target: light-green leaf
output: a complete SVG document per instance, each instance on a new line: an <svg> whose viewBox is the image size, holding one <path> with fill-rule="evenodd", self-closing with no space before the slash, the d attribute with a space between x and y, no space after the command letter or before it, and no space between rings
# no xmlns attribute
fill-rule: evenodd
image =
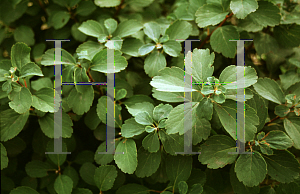
<svg viewBox="0 0 300 194"><path fill-rule="evenodd" d="M38 119L41 129L46 136L50 138L57 138L59 137L54 137L54 126L55 128L54 121L54 114L52 113L47 113L46 115ZM69 138L72 136L73 130L72 125L73 127L73 123L71 119L68 114L63 111L62 114L62 137L65 138Z"/></svg>
<svg viewBox="0 0 300 194"><path fill-rule="evenodd" d="M269 78L259 78L256 84L254 84L254 88L258 94L265 98L265 99L269 100L278 104L281 104L285 102L285 98L284 94L282 90L277 82Z"/></svg>
<svg viewBox="0 0 300 194"><path fill-rule="evenodd" d="M104 26L105 26L107 30L110 35L116 30L118 24L117 21L111 18L107 19L104 21Z"/></svg>
<svg viewBox="0 0 300 194"><path fill-rule="evenodd" d="M146 74L150 76L151 77L158 75L158 71L166 67L167 64L166 59L164 55L158 51L154 51L150 55L149 54L145 60L145 64L144 67Z"/></svg>
<svg viewBox="0 0 300 194"><path fill-rule="evenodd" d="M239 39L239 32L238 32L236 27L232 25L226 25L228 26L224 26L217 28L211 36L211 38L210 43L213 50L219 53L221 53L226 57L230 58L234 58L235 57L237 44L235 41L229 41L231 40L235 40Z"/></svg>
<svg viewBox="0 0 300 194"><path fill-rule="evenodd" d="M20 69L21 74L20 78L26 77L31 75L44 76L42 72L40 67L34 63L32 62L28 63L26 65L22 66L21 71Z"/></svg>
<svg viewBox="0 0 300 194"><path fill-rule="evenodd" d="M144 33L151 39L155 42L157 43L161 33L160 31L160 27L158 23L154 22L149 22L144 24Z"/></svg>
<svg viewBox="0 0 300 194"><path fill-rule="evenodd" d="M137 102L132 104L126 103L125 104L126 108L127 108L129 113L133 116L137 115L140 112L146 111L147 112L152 116L153 115L154 105L150 102L145 101L143 102Z"/></svg>
<svg viewBox="0 0 300 194"><path fill-rule="evenodd" d="M32 96L28 88L24 87L19 87L12 90L12 92L8 96L11 101L9 104L10 108L14 109L17 113L22 114L26 112L30 109L32 102Z"/></svg>
<svg viewBox="0 0 300 194"><path fill-rule="evenodd" d="M45 66L55 65L55 48L53 48L46 51L45 54L42 55L42 59L41 64ZM61 49L61 64L68 65L74 65L76 64L76 60L75 59L70 53L63 49Z"/></svg>
<svg viewBox="0 0 300 194"><path fill-rule="evenodd" d="M79 57L79 59L86 59L90 61L92 61L93 57L100 51L104 48L104 45L96 42L91 41L87 41L77 47L76 52Z"/></svg>
<svg viewBox="0 0 300 194"><path fill-rule="evenodd" d="M221 22L225 18L228 13L227 11L224 11L222 6L221 5L213 4L205 4L198 9L195 14L196 18L196 22L200 28L203 28L211 25L215 25ZM227 38L226 40L228 40Z"/></svg>
<svg viewBox="0 0 300 194"><path fill-rule="evenodd" d="M137 121L133 118L132 118L125 120L125 121L121 128L121 133L123 137L128 138L138 135L139 135L145 131L145 126L136 122Z"/></svg>
<svg viewBox="0 0 300 194"><path fill-rule="evenodd" d="M160 151L154 153L150 153L147 151L142 147L140 147L138 151L138 164L135 173L137 177L141 178L148 177L155 173L157 170L160 164L161 160L161 155Z"/></svg>
<svg viewBox="0 0 300 194"><path fill-rule="evenodd" d="M126 54L134 57L138 57L139 55L139 48L143 46L143 44L141 40L134 38L126 38L123 42L122 49L121 47L121 52L125 53ZM152 48L151 52L153 50Z"/></svg>
<svg viewBox="0 0 300 194"><path fill-rule="evenodd" d="M178 57L180 55L181 49L182 51L181 45L178 41L172 40L171 40L167 41L167 42L163 44L163 48L165 52L169 55L173 57Z"/></svg>
<svg viewBox="0 0 300 194"><path fill-rule="evenodd" d="M124 173L133 174L136 169L137 165L137 150L135 141L132 139L125 139L119 143L116 148L116 152L124 152L124 154L120 153L121 154L115 154L114 157L115 162L117 165Z"/></svg>
<svg viewBox="0 0 300 194"><path fill-rule="evenodd" d="M35 93L32 96L33 101L32 102L32 106L41 111L46 112L50 112L52 113L57 112L59 107L54 107L54 89L46 87L39 90ZM56 99L57 97L58 101L61 101L59 94L55 91L56 92L55 97Z"/></svg>
<svg viewBox="0 0 300 194"><path fill-rule="evenodd" d="M139 112L139 113L135 115L135 121L140 124L145 125L152 125L153 123L153 119L151 115L147 112Z"/></svg>
<svg viewBox="0 0 300 194"><path fill-rule="evenodd" d="M1 170L7 167L8 165L9 159L8 161L7 153L6 149L2 143L0 143L1 149Z"/></svg>
<svg viewBox="0 0 300 194"><path fill-rule="evenodd" d="M142 23L136 20L132 19L128 20L127 20L120 23L117 28L113 34L114 37L117 36L121 38L134 34L143 28L143 27Z"/></svg>
<svg viewBox="0 0 300 194"><path fill-rule="evenodd" d="M171 105L167 104L160 104L154 108L153 113L153 119L157 122L158 122L163 119L168 117L169 114L173 108Z"/></svg>
<svg viewBox="0 0 300 194"><path fill-rule="evenodd" d="M59 175L56 179L54 183L54 187L55 191L59 194L71 194L73 187L73 182L72 180L69 176L65 175Z"/></svg>
<svg viewBox="0 0 300 194"><path fill-rule="evenodd" d="M188 38L190 35L192 31L192 26L189 22L185 21L177 20L169 26L165 33L165 34L169 36L169 40L177 40L181 39L181 41L182 41Z"/></svg>
<svg viewBox="0 0 300 194"><path fill-rule="evenodd" d="M293 144L293 142L283 131L277 130L272 130L274 131L270 131L266 136L264 140L268 145L269 146L274 149L279 149L281 150L290 148Z"/></svg>
<svg viewBox="0 0 300 194"><path fill-rule="evenodd" d="M118 6L121 2L121 0L94 0L95 5L96 5L100 7L113 7Z"/></svg>
<svg viewBox="0 0 300 194"><path fill-rule="evenodd" d="M30 62L30 54L31 48L26 45L25 43L19 42L15 44L14 44L11 49L11 62L13 67L17 67L18 70L22 70L20 69L25 65ZM52 61L54 61L54 58L52 58Z"/></svg>
<svg viewBox="0 0 300 194"><path fill-rule="evenodd" d="M99 37L102 35L108 35L106 30L104 26L100 23L94 20L88 20L84 22L78 27L78 30L87 35L98 38Z"/></svg>
<svg viewBox="0 0 300 194"><path fill-rule="evenodd" d="M267 173L267 166L266 162L262 156L261 155L261 154L255 151L253 154L241 154L237 160L235 164L235 170L237 177L239 181L243 182L243 184L249 187L251 187L256 186L264 180Z"/></svg>
<svg viewBox="0 0 300 194"><path fill-rule="evenodd" d="M298 117L289 117L284 119L284 126L285 130L292 140L293 140L294 144L293 146L298 149L300 149L300 122Z"/></svg>
<svg viewBox="0 0 300 194"><path fill-rule="evenodd" d="M236 142L229 137L225 135L215 135L208 138L206 142L200 146L200 150L198 150L202 153L198 156L198 160L203 164L207 164L207 167L212 169L223 168L225 165L233 163L236 159L237 158L237 154L228 154L228 152L235 152L236 150Z"/></svg>
<svg viewBox="0 0 300 194"><path fill-rule="evenodd" d="M232 0L230 4L230 8L236 17L240 19L244 19L249 13L256 11L257 7L258 9L258 4L256 0Z"/></svg>
<svg viewBox="0 0 300 194"><path fill-rule="evenodd" d="M111 165L103 165L105 166L100 166L95 170L95 174L94 177L96 185L100 190L101 191L106 191L112 188L113 185L115 180L117 177L117 171L115 166Z"/></svg>

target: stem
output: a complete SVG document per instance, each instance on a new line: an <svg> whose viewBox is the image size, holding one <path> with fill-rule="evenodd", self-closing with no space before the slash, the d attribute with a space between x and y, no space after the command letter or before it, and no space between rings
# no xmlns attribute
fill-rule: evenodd
<svg viewBox="0 0 300 194"><path fill-rule="evenodd" d="M26 89L27 88L27 84L25 79L23 79Z"/></svg>
<svg viewBox="0 0 300 194"><path fill-rule="evenodd" d="M15 82L17 83L21 86L24 87L19 81Z"/></svg>
<svg viewBox="0 0 300 194"><path fill-rule="evenodd" d="M220 27L225 23L227 19L231 17L233 14L234 13L230 13L230 14L225 17L225 18L213 31L208 35L207 36L198 48L201 49L206 43L212 34L216 29Z"/></svg>
<svg viewBox="0 0 300 194"><path fill-rule="evenodd" d="M90 69L88 69L87 72L87 74L91 82L95 82L95 81L90 73ZM100 87L98 86L100 85L96 85L96 86L98 89L101 95L102 97L103 95L103 93Z"/></svg>
<svg viewBox="0 0 300 194"><path fill-rule="evenodd" d="M272 122L280 118L281 117L277 116L276 117L269 121L270 122L265 123L265 127L266 126Z"/></svg>

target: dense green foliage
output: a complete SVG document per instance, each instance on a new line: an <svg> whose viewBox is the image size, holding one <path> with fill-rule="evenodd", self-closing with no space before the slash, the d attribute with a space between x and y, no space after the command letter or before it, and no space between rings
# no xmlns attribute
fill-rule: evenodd
<svg viewBox="0 0 300 194"><path fill-rule="evenodd" d="M248 194L299 194L300 186L300 3L296 0L113 0L0 0L0 69L1 193L20 194L115 194L146 194L155 193L204 194L227 193ZM54 114L58 109L54 104L54 96L59 97L54 91L54 44L45 39L71 39L62 43L62 82L106 82L107 64L107 50L114 47L115 75L115 116L109 115L110 119L115 119L115 151L125 154L97 154L106 151L106 107L107 101L105 85L62 85L62 92L62 150L72 153L68 155L44 154L54 150ZM201 39L192 43L192 82L205 83L192 85L192 101L186 102L192 105L192 118L186 118L189 122L187 128L193 132L192 142L184 142L184 97L190 93L184 94L184 44L185 39ZM244 71L245 90L245 150L254 154L227 154L236 150L237 85L221 84L235 82L237 72ZM245 67L236 67L237 43L233 39L254 39L245 43ZM202 152L198 155L176 154L184 151L184 143L192 143L194 152ZM107 40L120 40L111 45Z"/></svg>

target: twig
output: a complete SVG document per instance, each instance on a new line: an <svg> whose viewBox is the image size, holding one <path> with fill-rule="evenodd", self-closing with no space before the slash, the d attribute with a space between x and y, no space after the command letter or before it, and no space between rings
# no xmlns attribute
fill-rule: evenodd
<svg viewBox="0 0 300 194"><path fill-rule="evenodd" d="M270 122L265 123L265 125L263 126L265 126L276 120L280 118L281 117L277 116L276 117L269 121Z"/></svg>
<svg viewBox="0 0 300 194"><path fill-rule="evenodd" d="M90 69L88 69L87 72L87 74L91 82L95 82L95 81L90 73ZM103 93L100 87L98 86L100 85L96 85L96 86L98 89L102 97Z"/></svg>
<svg viewBox="0 0 300 194"><path fill-rule="evenodd" d="M18 81L16 81L16 84L17 82L20 86L25 87Z"/></svg>
<svg viewBox="0 0 300 194"><path fill-rule="evenodd" d="M201 49L206 43L212 34L216 29L220 27L225 23L227 19L231 17L233 14L234 13L230 13L228 16L227 14L225 18L215 29L208 35L207 36L198 48Z"/></svg>

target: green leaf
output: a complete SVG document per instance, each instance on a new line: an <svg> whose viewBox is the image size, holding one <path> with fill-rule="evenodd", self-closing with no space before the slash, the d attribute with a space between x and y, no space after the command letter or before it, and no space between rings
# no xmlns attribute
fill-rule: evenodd
<svg viewBox="0 0 300 194"><path fill-rule="evenodd" d="M190 130L195 124L197 116L196 118L195 114L196 115L197 108L199 104L200 103L192 102L188 102L189 104L192 103L192 109L188 111L192 111L192 118L185 118L184 115L185 109L184 111L185 104L181 104L175 107L170 113L166 122L166 129L168 134L174 134L179 132L179 136L180 135L184 134L186 127L186 130ZM184 125L186 119L189 124L188 126Z"/></svg>
<svg viewBox="0 0 300 194"><path fill-rule="evenodd" d="M235 152L236 150L236 142L229 137L224 135L215 135L208 138L206 142L200 146L200 150L201 154L198 156L198 160L204 165L207 164L207 167L212 169L223 168L225 165L233 163L236 159L238 155L236 154L228 154L228 152Z"/></svg>
<svg viewBox="0 0 300 194"><path fill-rule="evenodd" d="M87 41L77 47L76 52L80 60L81 59L86 59L90 61L92 61L93 57L100 51L104 48L104 45L96 42L91 41Z"/></svg>
<svg viewBox="0 0 300 194"><path fill-rule="evenodd" d="M157 122L161 121L162 119L167 118L169 114L173 108L171 105L167 104L160 104L154 108L153 113L153 119Z"/></svg>
<svg viewBox="0 0 300 194"><path fill-rule="evenodd" d="M297 178L299 177L300 169L300 165L299 163L293 154L286 150L280 151L274 150L274 154L269 156L263 155L264 158L267 164L267 169L268 173L271 177L273 179L282 183L289 183L293 181Z"/></svg>
<svg viewBox="0 0 300 194"><path fill-rule="evenodd" d="M15 88L8 96L11 101L10 103L9 101L9 106L17 112L17 113L22 114L26 112L30 109L32 102L32 96L28 88L24 87L17 87L19 88Z"/></svg>
<svg viewBox="0 0 300 194"><path fill-rule="evenodd" d="M160 27L158 23L154 22L149 22L144 24L144 33L151 39L155 42L157 43L161 33L160 31Z"/></svg>
<svg viewBox="0 0 300 194"><path fill-rule="evenodd" d="M197 110L197 116L200 118L207 118L205 119L210 120L212 119L213 109L213 104L210 98L203 98L200 102L198 106L196 112Z"/></svg>
<svg viewBox="0 0 300 194"><path fill-rule="evenodd" d="M68 176L72 179L73 183L73 187L74 189L77 185L79 180L79 176L77 171L72 167L70 166L68 166L64 169L63 174L63 175L67 175Z"/></svg>
<svg viewBox="0 0 300 194"><path fill-rule="evenodd" d="M211 125L209 121L203 118L201 119L200 120L199 117L196 120L196 122L192 128L192 141L193 145L196 145L202 141L203 138L203 140L207 139L210 134L211 130Z"/></svg>
<svg viewBox="0 0 300 194"><path fill-rule="evenodd" d="M171 165L166 165L166 172L173 190L175 189L180 181L187 181L190 176L192 168L192 157L190 156L184 156L180 155L176 156L172 156L168 155L166 159L166 163L169 164L173 164Z"/></svg>
<svg viewBox="0 0 300 194"><path fill-rule="evenodd" d="M255 151L253 154L241 154L237 160L235 164L235 170L237 177L239 181L243 182L244 185L250 187L256 186L264 180L267 173L267 165L264 159L261 155L261 154Z"/></svg>
<svg viewBox="0 0 300 194"><path fill-rule="evenodd" d="M108 34L112 35L111 34L116 30L118 24L117 21L111 18L108 18L110 19L106 19L104 22L104 25L106 28L108 32Z"/></svg>
<svg viewBox="0 0 300 194"><path fill-rule="evenodd" d="M285 130L290 137L293 141L294 145L293 146L298 149L300 149L300 123L299 118L295 117L284 118L284 126Z"/></svg>
<svg viewBox="0 0 300 194"><path fill-rule="evenodd" d="M84 22L78 27L78 30L87 35L98 38L102 35L108 35L106 30L104 26L100 23L94 20L88 20Z"/></svg>
<svg viewBox="0 0 300 194"><path fill-rule="evenodd" d="M15 44L14 44L11 49L11 62L13 67L17 67L18 70L22 70L20 69L25 65L30 62L30 54L31 48L26 45L26 44L20 42ZM52 58L52 62L53 60L55 58Z"/></svg>
<svg viewBox="0 0 300 194"><path fill-rule="evenodd" d="M236 27L231 25L226 25L228 26L224 26L217 28L211 36L210 43L213 50L219 53L222 53L223 56L230 58L234 58L236 53L236 49L237 43L234 41L229 41L231 40L235 40L239 39L239 32L238 32Z"/></svg>
<svg viewBox="0 0 300 194"><path fill-rule="evenodd" d="M168 27L165 33L165 35L167 35L169 36L169 40L179 40L180 38L180 41L186 40L190 35L192 31L192 26L189 22L185 21L183 21L177 20Z"/></svg>
<svg viewBox="0 0 300 194"><path fill-rule="evenodd" d="M47 154L47 155L52 162L56 165L59 166L63 165L66 160L67 156L67 154ZM46 151L47 152L54 152L54 140L50 140L47 144ZM65 142L63 140L62 145L62 152L67 152L67 146Z"/></svg>
<svg viewBox="0 0 300 194"><path fill-rule="evenodd" d="M144 68L147 75L149 75L151 77L158 75L158 71L166 67L167 64L166 59L164 55L158 51L155 51L146 57L145 62Z"/></svg>
<svg viewBox="0 0 300 194"><path fill-rule="evenodd" d="M258 55L267 54L271 52L275 51L279 49L279 46L277 40L272 36L266 33L260 32L261 33L257 33L254 38L254 45Z"/></svg>
<svg viewBox="0 0 300 194"><path fill-rule="evenodd" d="M245 186L242 182L241 183L238 179L235 172L234 171L234 165L232 165L230 169L230 179L231 185L235 193L240 194L255 194L259 193L260 188L258 187L260 186L249 187Z"/></svg>
<svg viewBox="0 0 300 194"><path fill-rule="evenodd" d="M167 42L163 44L163 48L165 52L169 55L173 57L178 57L180 55L181 49L182 51L181 45L178 41L172 40L171 40L167 41Z"/></svg>
<svg viewBox="0 0 300 194"><path fill-rule="evenodd" d="M156 45L152 43L148 43L146 44L141 46L138 51L139 55L143 56L148 54L149 53L154 50L155 46Z"/></svg>
<svg viewBox="0 0 300 194"><path fill-rule="evenodd" d="M21 74L20 78L21 78L33 75L42 76L44 76L42 72L40 67L34 63L32 62L28 63L26 65L22 66L21 71L20 69Z"/></svg>
<svg viewBox="0 0 300 194"><path fill-rule="evenodd" d="M139 112L139 113L135 115L135 121L140 124L145 125L152 125L153 123L153 119L151 115L147 112Z"/></svg>
<svg viewBox="0 0 300 194"><path fill-rule="evenodd" d="M50 112L52 113L57 112L59 107L54 107L54 89L46 87L39 90L35 93L32 96L32 106L41 111L46 112ZM57 101L61 101L59 94L55 91L56 93L55 97L59 100Z"/></svg>
<svg viewBox="0 0 300 194"><path fill-rule="evenodd" d="M16 188L11 191L10 194L39 194L37 191L30 187L26 186L20 186Z"/></svg>
<svg viewBox="0 0 300 194"><path fill-rule="evenodd" d="M140 147L138 151L138 164L135 173L137 177L141 178L148 177L155 173L159 167L161 160L161 155L160 151L152 153L150 153L147 151L142 147Z"/></svg>
<svg viewBox="0 0 300 194"><path fill-rule="evenodd" d="M190 194L204 193L203 192L203 188L201 184L194 184L191 188L191 189L189 193Z"/></svg>
<svg viewBox="0 0 300 194"><path fill-rule="evenodd" d="M97 128L97 127L101 122L101 121L97 114L96 110L96 106L92 106L90 110L87 113L84 119L84 123L91 129L93 130Z"/></svg>
<svg viewBox="0 0 300 194"><path fill-rule="evenodd" d="M245 88L250 86L256 83L258 78L256 72L254 68L248 66L244 67L240 66L230 65L231 66L227 66L221 73L219 79L220 79L220 83L233 83L231 84L222 85L227 89L234 89ZM238 79L242 82L244 82L244 86L237 83L237 77L238 75Z"/></svg>
<svg viewBox="0 0 300 194"><path fill-rule="evenodd" d="M41 128L41 129L46 136L50 138L57 138L59 137L54 137L54 127L55 129L54 120L54 114L52 113L47 113L46 115L38 119L39 124ZM72 136L73 130L72 125L73 127L73 123L71 119L68 114L63 111L62 114L62 137L65 138L69 138Z"/></svg>
<svg viewBox="0 0 300 194"><path fill-rule="evenodd" d="M143 46L143 44L141 40L134 38L126 38L123 42L122 49L121 47L121 52L125 53L126 54L134 57L138 57L139 55L139 48ZM150 53L152 51L151 49ZM154 50L154 47L153 48Z"/></svg>
<svg viewBox="0 0 300 194"><path fill-rule="evenodd" d="M240 19L244 19L249 13L254 12L257 10L258 6L258 4L256 0L244 0L246 1L240 0L232 0L230 3L230 8L236 17Z"/></svg>
<svg viewBox="0 0 300 194"><path fill-rule="evenodd" d="M83 82L89 82L89 79L86 72L86 68L84 67L76 67L74 70L74 82L76 83ZM83 93L87 92L87 91L89 87L85 85L77 85L75 84L75 87L78 92Z"/></svg>
<svg viewBox="0 0 300 194"><path fill-rule="evenodd" d="M0 143L1 147L1 170L7 167L8 165L9 160L7 156L7 152L6 149L2 143Z"/></svg>
<svg viewBox="0 0 300 194"><path fill-rule="evenodd" d="M217 104L214 104L214 108L216 111L224 128L230 135L233 139L236 139L236 134L237 124L236 120L237 108L236 102L231 100L226 100L226 102L221 105ZM245 105L245 111L241 114L245 114L245 127L244 129L244 125L241 126L237 129L241 128L246 130L244 132L246 142L247 141L249 141L253 139L257 130L256 125L260 124L259 123L259 119L256 112L253 108L246 104ZM241 140L244 137L240 137Z"/></svg>
<svg viewBox="0 0 300 194"><path fill-rule="evenodd" d="M114 155L112 154L98 154L98 152L111 152L111 151L109 148L107 151L106 142L107 141L105 141L100 144L100 145L97 149L94 156L95 162L100 165L105 165L113 161L114 157ZM115 146L117 146L120 141L115 141ZM113 145L112 147L111 145L111 150L112 148L114 152L114 150Z"/></svg>
<svg viewBox="0 0 300 194"><path fill-rule="evenodd" d="M14 38L16 42L24 42L26 44L30 46L34 45L35 41L34 36L34 31L28 26L25 25L21 25L19 26L15 29L13 35L14 33Z"/></svg>
<svg viewBox="0 0 300 194"><path fill-rule="evenodd" d="M80 15L81 16L87 16L89 15L97 9L97 8L94 3L95 2L89 1L81 1L78 5L77 9L76 10L76 14Z"/></svg>
<svg viewBox="0 0 300 194"><path fill-rule="evenodd" d="M139 22L139 21L132 19L128 20L127 20L120 23L117 28L113 34L114 37L117 36L121 38L132 35L141 30L143 27L142 23Z"/></svg>
<svg viewBox="0 0 300 194"><path fill-rule="evenodd" d="M117 171L115 166L111 165L106 165L104 166L100 166L95 170L95 174L94 177L96 185L100 190L101 191L106 191L112 188L113 184L114 184L115 180L117 177Z"/></svg>
<svg viewBox="0 0 300 194"><path fill-rule="evenodd" d="M284 94L282 90L277 82L269 78L259 78L256 84L254 84L254 88L258 94L265 98L265 99L269 100L278 104L281 104L285 102L285 98Z"/></svg>
<svg viewBox="0 0 300 194"><path fill-rule="evenodd" d="M93 194L91 190L84 188L75 188L72 193L73 194Z"/></svg>
<svg viewBox="0 0 300 194"><path fill-rule="evenodd" d="M300 25L292 24L294 25L280 25L275 27L274 30L274 36L280 45L287 48L294 47L298 47L300 44L300 39L299 35L300 29Z"/></svg>
<svg viewBox="0 0 300 194"><path fill-rule="evenodd" d="M149 194L149 189L146 187L142 185L134 183L129 184L125 185L124 185L119 188L116 192L116 194Z"/></svg>
<svg viewBox="0 0 300 194"><path fill-rule="evenodd" d="M259 144L260 150L262 153L263 154L269 155L273 155L273 150L266 144Z"/></svg>
<svg viewBox="0 0 300 194"><path fill-rule="evenodd" d="M51 48L53 49L49 49L45 52L46 53L42 55L42 59L41 64L45 66L55 65L55 48ZM59 63L66 65L74 65L76 64L76 60L75 59L70 53L63 49L61 49L61 62Z"/></svg>
<svg viewBox="0 0 300 194"><path fill-rule="evenodd" d="M150 152L151 153L159 151L160 146L160 142L159 140L157 131L155 129L155 131L150 133L143 139L142 144L142 145L145 149L146 150Z"/></svg>
<svg viewBox="0 0 300 194"><path fill-rule="evenodd" d="M178 184L179 193L182 194L186 194L188 191L188 186L186 182L184 181L180 181Z"/></svg>
<svg viewBox="0 0 300 194"><path fill-rule="evenodd" d="M137 153L136 144L134 140L132 139L124 139L118 144L116 148L116 152L124 152L124 154L120 153L121 154L115 154L114 157L115 162L117 165L124 173L133 174L136 169L137 165Z"/></svg>
<svg viewBox="0 0 300 194"><path fill-rule="evenodd" d="M277 105L275 108L275 114L281 117L285 117L290 111L290 108L284 105Z"/></svg>
<svg viewBox="0 0 300 194"><path fill-rule="evenodd" d="M73 182L71 178L66 175L59 175L56 179L54 183L54 187L55 191L59 194L70 194L72 191L73 186Z"/></svg>
<svg viewBox="0 0 300 194"><path fill-rule="evenodd" d="M29 111L28 111L23 114L19 114L15 112L15 111L11 109L7 109L7 110L1 112L0 126L1 134L1 141L6 141L13 138L19 134L25 125L29 116Z"/></svg>
<svg viewBox="0 0 300 194"><path fill-rule="evenodd" d="M196 18L195 22L197 23L200 28L203 28L211 25L215 25L223 21L228 13L226 10L225 11L221 5L213 4L205 4L198 9L195 14Z"/></svg>
<svg viewBox="0 0 300 194"><path fill-rule="evenodd" d="M106 111L107 107L107 96L102 96L102 97L98 99L97 110L97 114L102 122L105 124L107 123L107 119L109 118L110 119L115 120L115 125L115 127L120 128L121 128L122 124L122 120L121 113L116 104L115 103L115 108L114 115L108 115L108 117ZM108 100L112 101L111 100L109 97ZM110 126L110 127L114 127L114 126ZM113 102L109 102L111 103Z"/></svg>
<svg viewBox="0 0 300 194"><path fill-rule="evenodd" d="M113 7L118 6L121 2L121 0L94 0L95 5L96 5L100 7Z"/></svg>
<svg viewBox="0 0 300 194"><path fill-rule="evenodd" d="M150 85L154 87L155 89L159 91L176 92L185 92L185 86L184 79L185 73L181 68L175 67L170 67L172 68L167 67L158 72L158 76L155 76L150 83ZM196 88L195 84L192 88ZM194 89L192 89L192 91L197 91ZM185 76L189 76L191 75L187 75Z"/></svg>
<svg viewBox="0 0 300 194"><path fill-rule="evenodd" d="M33 160L26 164L25 169L25 170L28 175L29 176L33 178L41 178L46 176L49 174L47 173L49 170L53 170L53 166L46 162L43 162L39 160Z"/></svg>
<svg viewBox="0 0 300 194"><path fill-rule="evenodd" d="M55 30L60 29L66 25L71 17L70 13L65 11L56 11L54 14L49 17L49 21L50 25L54 27Z"/></svg>
<svg viewBox="0 0 300 194"><path fill-rule="evenodd" d="M127 67L128 63L125 58L126 57L120 56L123 54L118 50L114 50L114 55L112 56L107 56L107 49L103 49L105 50L102 50L95 55L92 60L91 70L100 72L104 73L108 73L107 68L107 61L109 61L111 57L112 58L114 59L114 71L115 73L119 72Z"/></svg>
<svg viewBox="0 0 300 194"><path fill-rule="evenodd" d="M90 110L90 108L92 105L94 98L94 90L92 86L91 85L87 85L82 87L86 87L86 89L84 93L81 93L76 90L76 88L73 88L70 93L67 99L68 106L78 115L82 115ZM82 103L77 103L80 102Z"/></svg>
<svg viewBox="0 0 300 194"><path fill-rule="evenodd" d="M195 48L193 51L192 56L192 74L194 79L198 82L206 82L208 77L210 77L213 75L214 67L212 66L214 62L215 54L213 53L210 54L210 50L208 49L199 49Z"/></svg>
<svg viewBox="0 0 300 194"><path fill-rule="evenodd" d="M123 125L122 124L121 131L122 137L128 138L139 135L145 131L145 126L136 122L137 121L133 118L131 118L126 120L125 121Z"/></svg>
<svg viewBox="0 0 300 194"><path fill-rule="evenodd" d="M129 113L133 116L137 115L139 112L143 112L144 111L148 112L151 117L153 115L154 105L152 103L145 101L143 102L136 102L135 104L131 104L125 103L126 108L127 108Z"/></svg>
<svg viewBox="0 0 300 194"><path fill-rule="evenodd" d="M184 150L184 137L182 134L181 137L178 133L174 134L170 134L166 133L165 129L160 129L158 132L160 139L163 145L166 152L172 155L176 155L176 152L183 152Z"/></svg>
<svg viewBox="0 0 300 194"><path fill-rule="evenodd" d="M88 35L83 34L82 32L78 30L78 27L81 25L78 23L76 23L72 25L71 29L71 33L75 40L82 42L84 42L86 40L87 36Z"/></svg>
<svg viewBox="0 0 300 194"><path fill-rule="evenodd" d="M96 168L97 168L94 164L90 162L85 162L87 163L84 163L81 167L79 171L79 173L81 177L84 181L85 182L90 185L94 185L96 186L94 178Z"/></svg>

